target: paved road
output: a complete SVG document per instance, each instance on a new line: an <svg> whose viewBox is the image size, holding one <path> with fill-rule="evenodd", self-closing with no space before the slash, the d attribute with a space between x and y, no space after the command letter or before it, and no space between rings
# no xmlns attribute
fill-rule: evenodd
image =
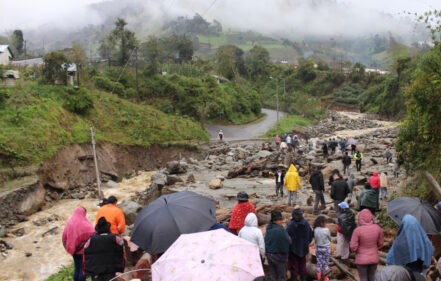
<svg viewBox="0 0 441 281"><path fill-rule="evenodd" d="M219 125L212 125L206 124L205 127L211 139L218 139L218 133L221 128L224 133L224 140L249 139L259 137L264 134L277 123L277 111L268 109L262 109L262 113L266 114L266 118L258 122L241 125L233 125L229 126ZM280 112L278 117L281 119L286 116L286 113Z"/></svg>

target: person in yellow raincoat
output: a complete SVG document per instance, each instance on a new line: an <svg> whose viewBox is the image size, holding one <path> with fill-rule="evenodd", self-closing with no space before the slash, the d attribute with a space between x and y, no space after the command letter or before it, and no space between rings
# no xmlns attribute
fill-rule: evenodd
<svg viewBox="0 0 441 281"><path fill-rule="evenodd" d="M289 169L285 176L285 179L284 186L288 191L288 205L291 205L291 201L293 206L296 205L297 197L297 190L301 190L301 183L300 178L298 172L296 168L293 164L291 164Z"/></svg>

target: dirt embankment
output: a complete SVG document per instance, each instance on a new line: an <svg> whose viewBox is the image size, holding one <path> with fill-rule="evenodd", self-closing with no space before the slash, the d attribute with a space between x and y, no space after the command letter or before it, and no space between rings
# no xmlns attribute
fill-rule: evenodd
<svg viewBox="0 0 441 281"><path fill-rule="evenodd" d="M49 207L51 201L70 198L69 194L79 189L94 185L96 181L92 149L89 144L74 144L69 147L61 150L53 157L45 161L38 170L37 176L32 182L21 185L0 193L0 225L13 225L24 218L19 215L29 215L42 208ZM185 157L199 158L197 149L193 147L180 147L176 146L164 147L153 145L148 149L141 146L120 146L109 143L101 143L97 148L98 164L102 181L113 180L115 181L126 175L132 174L136 171L158 169L164 166L169 161Z"/></svg>

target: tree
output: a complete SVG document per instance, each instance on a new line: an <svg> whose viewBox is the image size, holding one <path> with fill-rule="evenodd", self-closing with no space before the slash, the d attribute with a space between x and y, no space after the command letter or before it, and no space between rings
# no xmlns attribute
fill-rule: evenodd
<svg viewBox="0 0 441 281"><path fill-rule="evenodd" d="M236 75L246 75L246 70L243 57L244 52L239 48L233 45L224 45L219 48L216 54L217 69L218 73L225 77L229 79L233 79Z"/></svg>
<svg viewBox="0 0 441 281"><path fill-rule="evenodd" d="M188 38L184 35L180 36L180 35L173 34L173 35L166 38L161 39L160 42L162 51L161 53L162 61L170 60L181 63L182 62L186 62L191 60L193 55L194 49L193 42Z"/></svg>
<svg viewBox="0 0 441 281"><path fill-rule="evenodd" d="M14 30L11 36L11 43L15 50L20 54L22 54L24 45L23 32L20 30Z"/></svg>
<svg viewBox="0 0 441 281"><path fill-rule="evenodd" d="M358 62L353 65L350 75L350 79L351 79L353 83L357 83L363 80L365 75L365 66L362 64Z"/></svg>
<svg viewBox="0 0 441 281"><path fill-rule="evenodd" d="M315 79L316 77L316 73L314 67L314 62L311 58L307 59L300 58L298 59L299 63L299 66L297 72L297 74L298 78L305 82L309 82Z"/></svg>
<svg viewBox="0 0 441 281"><path fill-rule="evenodd" d="M318 61L317 65L317 69L321 71L328 71L330 69L328 64L324 61L320 60L321 61Z"/></svg>
<svg viewBox="0 0 441 281"><path fill-rule="evenodd" d="M251 78L255 81L265 79L269 76L268 67L270 60L269 52L263 47L256 45L250 50L250 54L247 58L246 63L247 71Z"/></svg>
<svg viewBox="0 0 441 281"><path fill-rule="evenodd" d="M153 36L149 36L148 40L145 42L141 44L141 51L144 57L147 64L145 72L148 76L153 76L153 75L158 73L159 71L159 62L160 50L159 41L157 37Z"/></svg>
<svg viewBox="0 0 441 281"><path fill-rule="evenodd" d="M57 51L54 51L43 57L44 64L42 69L44 82L52 84L58 81L63 84L67 85L67 69L70 62L68 58L61 52Z"/></svg>
<svg viewBox="0 0 441 281"><path fill-rule="evenodd" d="M400 79L401 73L405 70L410 67L411 62L411 58L408 56L401 56L396 59L394 65L393 65L397 73L398 79L399 81Z"/></svg>
<svg viewBox="0 0 441 281"><path fill-rule="evenodd" d="M109 66L111 57L112 56L116 55L117 59L117 65L122 66L126 64L130 57L131 52L135 49L137 44L135 34L125 28L127 24L125 20L121 18L118 18L115 23L115 27L107 37L101 40L101 43L99 49L101 55L105 58L109 59Z"/></svg>

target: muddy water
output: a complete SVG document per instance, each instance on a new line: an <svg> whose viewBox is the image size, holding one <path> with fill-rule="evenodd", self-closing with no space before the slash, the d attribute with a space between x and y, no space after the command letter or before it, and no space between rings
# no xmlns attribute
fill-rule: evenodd
<svg viewBox="0 0 441 281"><path fill-rule="evenodd" d="M67 266L72 264L72 257L65 252L61 240L62 232L67 221L78 206L84 207L88 210L87 217L93 223L98 208L96 199L85 199L83 200L64 200L58 201L55 205L48 209L37 213L29 217L29 221L18 224L9 230L10 232L23 227L26 233L21 237L9 238L3 239L14 245L14 249L10 250L7 257L0 257L1 270L0 271L0 280L21 280L25 281L38 280L46 280L48 276L56 272L63 266ZM117 188L104 188L103 192L105 196L114 195L118 198L120 202L127 200L137 192L145 190L150 184L150 178L155 172L142 172L137 177L122 181ZM41 219L45 219L54 215L59 219L40 226L34 225L33 221L37 221ZM46 234L44 238L41 234L57 226L57 234ZM26 258L26 253L32 253L32 256Z"/></svg>

